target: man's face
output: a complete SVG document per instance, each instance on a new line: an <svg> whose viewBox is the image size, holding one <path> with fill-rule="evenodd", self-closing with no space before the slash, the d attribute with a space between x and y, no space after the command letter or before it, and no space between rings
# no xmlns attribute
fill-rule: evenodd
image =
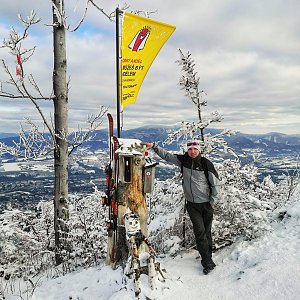
<svg viewBox="0 0 300 300"><path fill-rule="evenodd" d="M188 150L188 155L192 158L196 158L200 153L201 152L197 149L195 148L191 148L189 149Z"/></svg>

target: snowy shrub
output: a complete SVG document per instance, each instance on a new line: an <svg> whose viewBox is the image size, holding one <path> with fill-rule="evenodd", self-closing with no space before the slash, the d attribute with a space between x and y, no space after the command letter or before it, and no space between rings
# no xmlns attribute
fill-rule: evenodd
<svg viewBox="0 0 300 300"><path fill-rule="evenodd" d="M6 210L0 217L1 224L0 231L0 263L3 269L4 277L8 278L15 277L20 277L24 275L32 275L37 273L43 269L48 265L48 261L45 266L43 257L50 255L50 261L53 257L46 248L47 241L46 237L40 229L40 225L35 213L27 211L23 212L19 210Z"/></svg>
<svg viewBox="0 0 300 300"><path fill-rule="evenodd" d="M90 266L96 264L101 259L105 257L107 240L105 216L107 215L105 208L102 207L101 198L102 193L96 189L94 193L90 195L81 195L77 194L73 195L69 195L69 219L67 223L69 230L67 237L67 249L62 250L61 254L63 258L63 265L62 263L63 272L71 271L80 266ZM47 228L47 233L51 232L51 238L48 245L50 250L55 251L54 246L53 213L53 209L45 215L44 210L42 212L41 220L44 220L44 228Z"/></svg>
<svg viewBox="0 0 300 300"><path fill-rule="evenodd" d="M232 244L236 239L241 237L248 240L256 238L260 236L270 229L270 222L272 218L272 213L280 204L284 205L283 196L279 189L278 185L273 182L269 175L261 182L258 181L259 172L257 168L251 165L246 165L242 166L238 160L225 160L221 163L216 164L221 181L220 201L215 207L215 213L213 225L213 238L216 249ZM156 248L161 253L165 253L174 254L179 248L174 246L174 242L178 237L182 242L183 236L183 223L184 197L180 177L178 173L174 178L163 181L157 181L156 184L149 216L150 221L149 230L150 239ZM194 236L192 230L192 225L186 212L185 239L185 247L188 248L195 246Z"/></svg>
<svg viewBox="0 0 300 300"><path fill-rule="evenodd" d="M184 199L180 176L177 174L174 178L156 182L150 209L149 210L149 217L150 221L149 228L149 238L155 249L162 254L167 253L172 255L178 252L178 245L174 245L175 242L182 241L183 231L183 215ZM193 243L191 231L191 223L188 217L186 220L186 237L187 245Z"/></svg>
<svg viewBox="0 0 300 300"><path fill-rule="evenodd" d="M215 212L215 220L213 224L213 231L216 248L232 243L237 237L242 236L246 239L252 239L258 237L266 231L270 229L269 222L268 213L275 208L274 201L274 194L275 184L272 190L267 184L257 182L259 173L257 168L251 165L242 166L239 161L234 160L225 160L222 164L218 165L218 169L222 185L220 195L220 202L216 205ZM269 183L271 184L270 178Z"/></svg>
<svg viewBox="0 0 300 300"><path fill-rule="evenodd" d="M296 200L294 196L299 194L300 188L300 179L298 171L294 176L287 175L282 177L280 182L279 183L278 188L278 192L281 196L282 197L278 197L276 211L275 209L276 214L273 216L274 220L280 220L280 221L289 216L286 209L282 208L288 204L292 203Z"/></svg>
<svg viewBox="0 0 300 300"><path fill-rule="evenodd" d="M94 194L85 196L75 195L69 197L69 204L70 218L68 223L70 228L69 237L70 252L68 254L67 261L69 265L68 268L74 268L78 266L89 266L95 264L106 255L107 235L107 231L105 219L106 219L107 213L102 206L101 199L101 192L96 190Z"/></svg>
<svg viewBox="0 0 300 300"><path fill-rule="evenodd" d="M34 276L42 272L55 267L55 250L53 220L53 201L43 201L38 204L36 212L23 211L17 210L6 210L0 217L0 263L2 268L0 271L0 278L6 280L21 277ZM73 270L79 266L88 266L98 263L100 259L104 258L106 254L106 242L107 244L105 216L107 214L100 201L101 193L95 190L95 193L87 196L71 195L69 200L70 216L68 223L70 229L68 235L68 242L69 248L63 252L64 258L62 269L56 268L49 276L63 272Z"/></svg>

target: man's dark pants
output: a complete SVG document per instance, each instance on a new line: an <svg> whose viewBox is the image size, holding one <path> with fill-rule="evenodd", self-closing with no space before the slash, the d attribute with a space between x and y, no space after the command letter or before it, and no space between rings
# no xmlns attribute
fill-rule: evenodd
<svg viewBox="0 0 300 300"><path fill-rule="evenodd" d="M212 236L211 231L213 218L213 214L214 210L209 202L201 203L194 203L187 201L186 208L190 217L193 227L197 248L200 254L202 259L202 264L205 268L212 260Z"/></svg>

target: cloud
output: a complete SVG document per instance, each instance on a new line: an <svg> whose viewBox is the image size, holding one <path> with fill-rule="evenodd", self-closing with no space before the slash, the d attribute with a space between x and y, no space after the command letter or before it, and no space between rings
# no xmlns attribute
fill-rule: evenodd
<svg viewBox="0 0 300 300"><path fill-rule="evenodd" d="M160 52L149 71L141 88L136 104L127 106L124 112L124 129L138 126L160 124L170 125L185 120L197 119L197 112L178 85L178 81L181 75L180 68L175 62L179 57L178 48L191 52L195 62L195 67L200 77L200 89L206 91L208 104L204 111L204 116L209 116L212 111L218 110L224 117L223 123L216 125L246 132L256 132L279 131L290 133L299 133L299 120L300 64L299 60L300 40L298 13L300 9L300 2L296 0L239 1L235 0L191 1L187 3L177 0L129 1L131 10L158 11L150 17L161 21L176 25L177 29ZM88 18L79 31L67 34L67 47L68 73L70 77L69 110L70 127L75 128L78 123L82 124L88 114L96 113L100 105L108 106L111 112L115 112L116 101L115 70L115 24L111 22L98 11L90 7L88 13ZM42 22L32 31L27 45L37 45L37 51L25 68L27 72L32 72L45 94L49 94L52 89L52 78L53 60L51 27L42 25L51 23L51 3L29 0L20 2L15 0L2 7L0 14L0 39L6 37L10 26L17 24L16 17L19 11L24 15L29 13L28 8L34 8L42 18ZM17 120L23 120L24 114L37 115L33 108L27 107L27 103L20 104L21 110L16 110L12 104L11 111L14 115L8 125L9 104L0 100L1 117L0 124L0 131L14 130L18 127ZM68 0L65 7L68 12L68 21L72 28L76 26L82 15L85 1L74 1ZM108 1L100 3L108 14L114 11L117 3L122 6L126 1ZM50 103L46 103L44 108L49 116L52 108ZM1 58L9 59L7 53L0 49ZM1 71L0 79L2 82L5 74ZM12 69L15 62L10 58ZM6 116L2 117L4 111Z"/></svg>

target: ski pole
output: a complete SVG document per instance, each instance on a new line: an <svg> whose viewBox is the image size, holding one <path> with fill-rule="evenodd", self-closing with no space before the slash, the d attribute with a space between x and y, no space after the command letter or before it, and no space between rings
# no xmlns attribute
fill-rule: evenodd
<svg viewBox="0 0 300 300"><path fill-rule="evenodd" d="M186 224L186 198L184 204L183 219L183 237L182 246L185 247L185 234L186 228L185 230Z"/></svg>

